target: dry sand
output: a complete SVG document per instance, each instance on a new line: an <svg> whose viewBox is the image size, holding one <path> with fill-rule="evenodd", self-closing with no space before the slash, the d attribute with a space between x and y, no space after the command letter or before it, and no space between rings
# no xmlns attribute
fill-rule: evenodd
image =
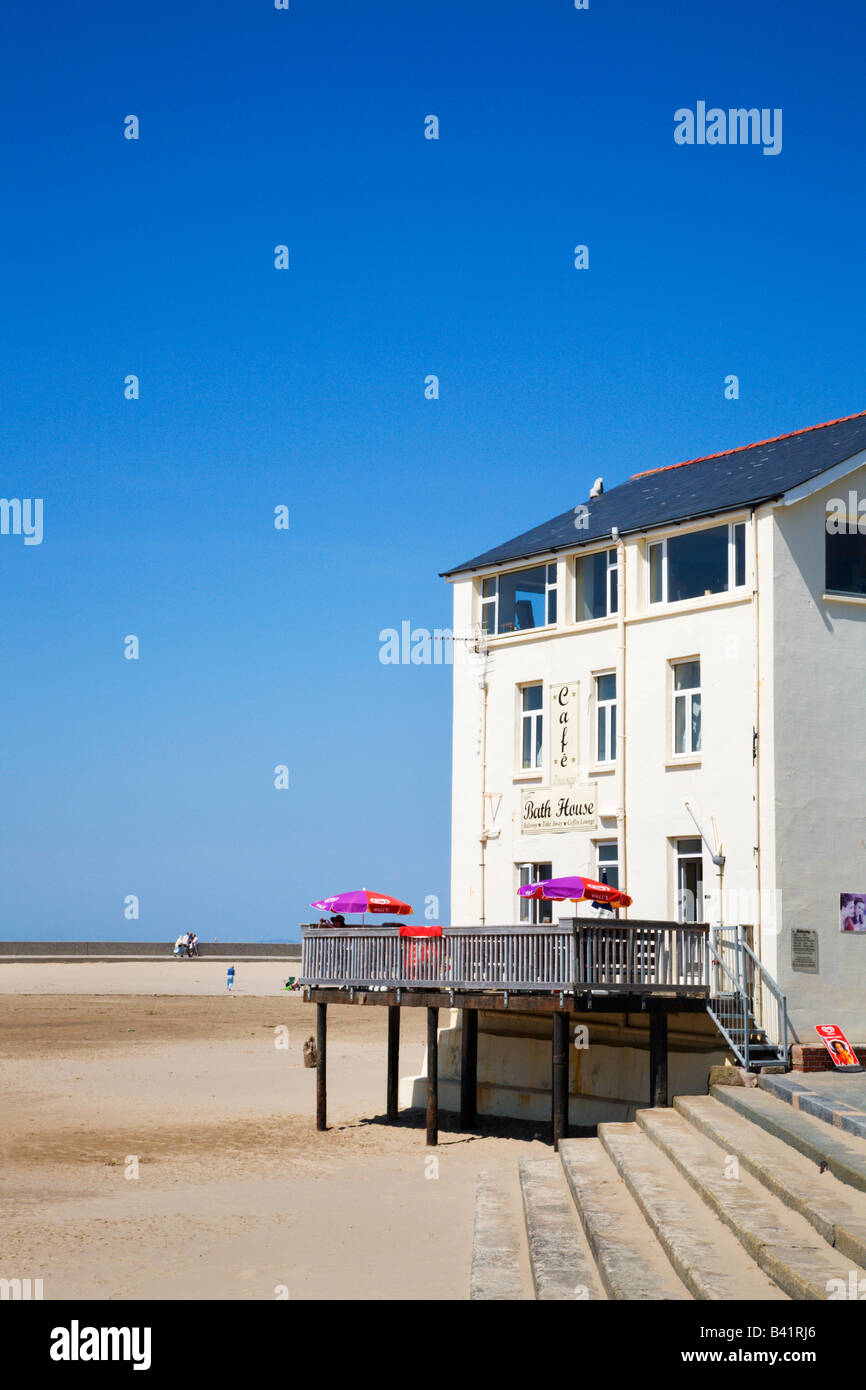
<svg viewBox="0 0 866 1390"><path fill-rule="evenodd" d="M0 1055L4 1120L0 1180L0 1278L43 1278L45 1298L273 1299L282 1285L291 1299L463 1299L468 1293L476 1173L481 1168L506 1170L515 1180L518 1158L550 1154L547 1138L515 1122L490 1120L468 1135L443 1122L438 1149L426 1149L422 1115L407 1114L396 1127L383 1123L387 1013L378 1007L334 1007L329 1010L329 1131L315 1130L315 1071L303 1067L302 1043L314 1030L314 1007L279 989L292 967L283 962L239 963L236 992L226 993L224 964L168 961L0 965ZM425 1010L402 1011L402 1074L422 1071Z"/></svg>

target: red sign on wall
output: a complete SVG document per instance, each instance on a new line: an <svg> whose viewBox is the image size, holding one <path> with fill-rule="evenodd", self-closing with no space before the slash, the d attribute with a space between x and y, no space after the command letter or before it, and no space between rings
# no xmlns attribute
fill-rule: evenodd
<svg viewBox="0 0 866 1390"><path fill-rule="evenodd" d="M836 1025L816 1025L816 1030L823 1040L837 1068L856 1067L861 1066L854 1052L844 1033Z"/></svg>

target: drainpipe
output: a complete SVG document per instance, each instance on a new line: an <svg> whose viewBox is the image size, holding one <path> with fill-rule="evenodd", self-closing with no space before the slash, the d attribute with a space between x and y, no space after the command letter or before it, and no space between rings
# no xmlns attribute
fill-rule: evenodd
<svg viewBox="0 0 866 1390"><path fill-rule="evenodd" d="M481 885L481 900L480 923L482 927L486 924L486 809L486 754L488 694L487 663L485 658L484 674L480 686L482 693L482 774L481 797L480 865Z"/></svg>
<svg viewBox="0 0 866 1390"><path fill-rule="evenodd" d="M617 835L620 872L620 881L626 892L628 883L627 874L626 771L626 639L625 618L626 596L626 551L624 542L619 536L618 528L613 527L611 537L616 539L618 564L618 610L617 621L619 650L618 655L617 742ZM624 917L628 918L628 908L622 909Z"/></svg>
<svg viewBox="0 0 866 1390"><path fill-rule="evenodd" d="M759 959L764 960L762 933L762 883L760 849L760 695L761 676L760 655L760 621L758 532L756 509L751 507L751 525L753 537L753 623L754 645L754 693L753 738L754 804L754 858L756 893L755 946Z"/></svg>

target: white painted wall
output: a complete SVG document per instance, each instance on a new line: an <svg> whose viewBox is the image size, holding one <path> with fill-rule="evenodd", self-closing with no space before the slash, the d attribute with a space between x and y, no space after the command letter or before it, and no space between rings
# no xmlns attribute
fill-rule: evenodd
<svg viewBox="0 0 866 1390"><path fill-rule="evenodd" d="M853 1041L866 1039L866 936L839 931L839 892L866 892L866 605L824 599L825 506L831 497L847 497L849 488L866 497L866 467L793 506L776 509L774 552L773 619L776 635L773 678L775 753L773 772L777 844L776 867L782 907L776 972L788 995L792 1019L803 1041L816 1042L815 1023L837 1023ZM791 970L790 927L812 927L819 931L819 973L814 975Z"/></svg>
<svg viewBox="0 0 866 1390"><path fill-rule="evenodd" d="M712 840L711 817L715 817L726 856L724 890L738 894L741 921L752 921L755 892L752 739L754 708L754 653L751 585L735 599L726 594L660 611L644 607L644 546L637 538L624 543L626 574L626 682L621 678L620 633L616 619L491 640L488 668L487 787L492 796L487 824L502 833L486 847L486 919L489 925L518 922L516 863L551 861L554 875L596 873L594 840L617 837L618 776L594 767L593 673L607 669L618 669L618 720L625 714L626 759L624 840L627 866L625 887L635 899L631 916L668 919L675 915L674 839L698 834L684 804L688 799ZM482 662L455 666L452 855L452 921L468 925L480 922L480 887ZM544 835L522 834L519 793L524 786L550 786L548 688L563 681L580 683L582 778L597 783L600 817L597 830ZM701 656L704 743L699 760L678 764L671 754L671 659ZM545 765L539 778L521 773L517 763L518 685L538 680L545 682ZM455 628L478 620L477 598L473 609L474 579L462 577L455 582ZM705 920L718 920L718 879L708 856L704 858ZM571 560L559 560L560 600L573 584ZM572 915L572 905L555 905L555 915Z"/></svg>

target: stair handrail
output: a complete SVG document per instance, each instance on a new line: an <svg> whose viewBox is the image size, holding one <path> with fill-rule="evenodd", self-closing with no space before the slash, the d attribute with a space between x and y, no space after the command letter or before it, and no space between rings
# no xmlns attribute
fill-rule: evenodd
<svg viewBox="0 0 866 1390"><path fill-rule="evenodd" d="M724 962L717 948L715 929L711 928L708 940L708 976L710 992L707 1002L707 1009L717 1026L741 1064L748 1070L749 1062L750 1026L749 1001L741 983ZM742 1039L742 1047L732 1038L722 1018L712 1007L712 1001L720 999L729 993L738 999L741 1013ZM714 981L717 977L713 973L713 966L719 967L734 987L731 991L714 990Z"/></svg>
<svg viewBox="0 0 866 1390"><path fill-rule="evenodd" d="M775 1000L778 1011L779 1028L773 1030L777 1035L770 1040L782 1059L787 1061L788 1051L788 1017L786 996L746 939L743 926L731 926L710 927L709 942L714 959L732 982L742 1001L747 1014L751 1017L755 1006L744 967L745 959L757 967L761 984ZM721 958L723 945L733 952L736 968L736 977ZM760 1026L768 1037L764 1016L763 997L760 1008ZM748 1056L748 1026L744 1030L745 1049Z"/></svg>
<svg viewBox="0 0 866 1390"><path fill-rule="evenodd" d="M787 1060L788 1052L788 1023L786 994L780 987L743 936L741 943L742 948L760 973L762 983L776 1000L779 1013L781 1039L773 1039L774 1044ZM764 1027L764 1020L763 1015L760 1022Z"/></svg>

